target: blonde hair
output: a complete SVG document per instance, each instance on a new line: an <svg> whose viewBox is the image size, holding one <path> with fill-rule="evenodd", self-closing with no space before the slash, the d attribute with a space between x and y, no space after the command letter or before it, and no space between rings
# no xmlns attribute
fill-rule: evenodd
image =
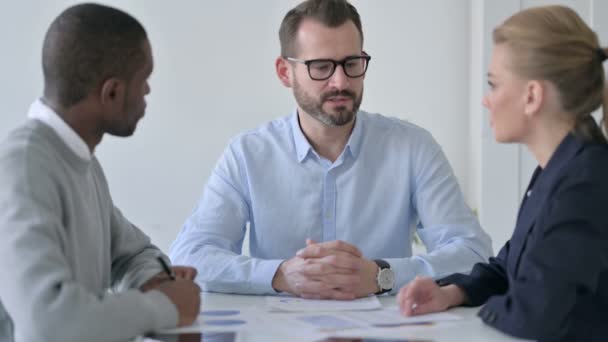
<svg viewBox="0 0 608 342"><path fill-rule="evenodd" d="M602 53L608 54L608 49L600 47L597 35L588 26L574 10L563 6L545 6L526 9L512 16L494 30L493 39L495 44L507 44L512 52L511 70L520 76L530 79L547 80L556 86L563 109L574 116L569 118L574 124L573 133L587 140L608 143L605 136L590 114L603 104L603 115L601 123L605 132L608 133L608 93L606 89Z"/></svg>

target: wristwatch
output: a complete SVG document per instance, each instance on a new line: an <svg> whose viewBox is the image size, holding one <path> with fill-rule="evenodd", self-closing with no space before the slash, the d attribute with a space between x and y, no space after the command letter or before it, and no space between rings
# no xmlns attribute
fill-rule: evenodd
<svg viewBox="0 0 608 342"><path fill-rule="evenodd" d="M395 279L394 273L390 266L390 264L383 260L379 259L374 261L378 267L378 272L376 277L377 285L380 290L374 294L378 295L391 291L394 285Z"/></svg>

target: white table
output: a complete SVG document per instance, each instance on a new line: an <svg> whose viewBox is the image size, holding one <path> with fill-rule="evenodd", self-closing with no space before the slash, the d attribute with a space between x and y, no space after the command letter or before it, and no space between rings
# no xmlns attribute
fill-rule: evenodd
<svg viewBox="0 0 608 342"><path fill-rule="evenodd" d="M202 309L207 310L240 310L241 316L226 317L228 319L246 319L248 323L237 328L225 327L217 328L217 330L238 330L237 341L241 342L272 341L306 342L311 341L310 337L303 337L298 332L295 326L290 327L289 316L295 314L270 312L265 311L265 296L234 295L203 292L202 297ZM438 342L449 342L460 341L475 342L522 341L511 337L485 325L476 315L478 308L455 308L448 311L464 318L463 320L436 323L432 325L408 326L385 328L361 329L353 329L332 333L332 335L349 336L405 338L427 340ZM378 298L384 306L396 305L395 297L382 296Z"/></svg>

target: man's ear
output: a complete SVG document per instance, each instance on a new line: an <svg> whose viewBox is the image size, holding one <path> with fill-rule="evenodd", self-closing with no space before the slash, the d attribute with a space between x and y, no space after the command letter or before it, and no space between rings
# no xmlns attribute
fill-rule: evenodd
<svg viewBox="0 0 608 342"><path fill-rule="evenodd" d="M286 59L282 57L278 57L275 62L275 67L277 75L282 84L286 87L292 87L292 82L291 78L292 72L290 63Z"/></svg>
<svg viewBox="0 0 608 342"><path fill-rule="evenodd" d="M545 101L546 93L545 84L537 80L532 80L527 82L526 86L524 104L524 115L531 117L537 114L541 109Z"/></svg>
<svg viewBox="0 0 608 342"><path fill-rule="evenodd" d="M113 77L109 78L102 83L100 91L100 103L103 105L112 105L118 102L122 103L124 99L125 94L126 86L125 82L119 79Z"/></svg>

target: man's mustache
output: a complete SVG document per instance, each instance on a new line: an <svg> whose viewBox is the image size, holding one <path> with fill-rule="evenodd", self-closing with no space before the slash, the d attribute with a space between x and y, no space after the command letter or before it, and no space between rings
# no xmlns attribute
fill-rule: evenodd
<svg viewBox="0 0 608 342"><path fill-rule="evenodd" d="M353 92L348 90L334 90L336 91L331 91L327 93L323 94L321 98L322 102L326 101L328 98L333 97L339 96L348 97L352 99L354 101L357 95Z"/></svg>

